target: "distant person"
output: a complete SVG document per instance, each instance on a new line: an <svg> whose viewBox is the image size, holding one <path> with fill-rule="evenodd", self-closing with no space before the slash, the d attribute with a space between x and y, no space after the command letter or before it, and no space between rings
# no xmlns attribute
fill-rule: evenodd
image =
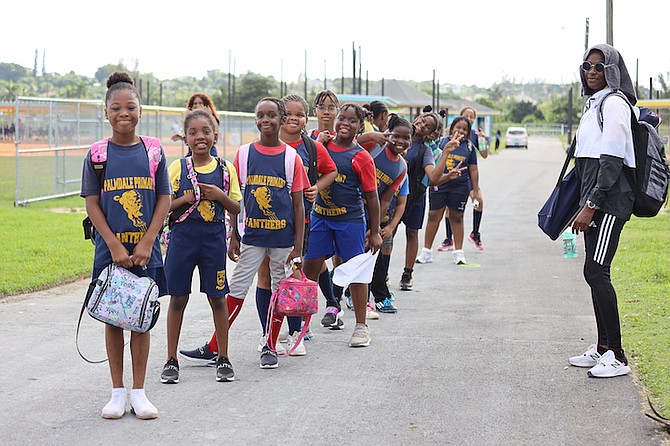
<svg viewBox="0 0 670 446"><path fill-rule="evenodd" d="M382 102L378 100L373 100L368 104L364 104L363 107L368 113L369 118L364 123L364 132L385 132L387 128L387 122L389 111L386 105Z"/></svg>
<svg viewBox="0 0 670 446"><path fill-rule="evenodd" d="M92 278L97 278L104 269L112 263L127 269L139 276L149 276L157 283L160 296L167 293L163 265L158 236L170 207L171 192L165 155L162 149L154 180L144 142L135 132L141 113L140 95L129 73L115 71L108 78L104 113L112 128L112 135L108 142L106 166L102 183L94 169L89 151L84 161L81 196L85 198L87 212L97 232ZM112 397L102 410L102 418L117 419L125 415L127 398L123 380L124 362L124 330L106 323L105 328L105 341L112 381ZM130 405L138 418L149 419L158 417L158 410L146 397L144 387L150 344L150 332L140 333L131 331L130 338L133 384L130 393ZM140 207L131 220L128 212L120 202L121 196L134 196ZM123 243L116 237L120 234L128 235ZM151 184L154 188L139 187L139 185Z"/></svg>
<svg viewBox="0 0 670 446"><path fill-rule="evenodd" d="M198 109L203 109L209 112L213 117L216 122L217 129L217 133L219 133L220 119L213 100L205 93L193 93L188 100L186 104L187 112ZM174 133L171 138L174 141L186 140L183 130L173 127L173 131ZM214 144L211 149L211 154L214 158L218 156L218 152ZM191 156L190 147L186 156Z"/></svg>
<svg viewBox="0 0 670 446"><path fill-rule="evenodd" d="M614 91L622 93L633 106L637 101L635 90L621 54L610 45L598 44L586 51L579 73L582 85L582 94L588 97L576 136L575 165L581 184L580 203L583 207L572 223L573 233L584 232L585 256L583 275L591 290L597 329L597 342L590 346L582 355L569 358L569 364L579 367L589 367L588 376L606 378L630 374L627 358L622 347L621 332L616 292L610 278L611 262L615 255L623 227L632 214L634 199L633 186L629 179L634 178L635 158L631 126L631 110L626 100L617 94L608 95ZM602 129L599 124L598 110L602 110Z"/></svg>
<svg viewBox="0 0 670 446"><path fill-rule="evenodd" d="M501 134L500 130L497 130L495 134L495 151L498 151L499 149L501 138Z"/></svg>

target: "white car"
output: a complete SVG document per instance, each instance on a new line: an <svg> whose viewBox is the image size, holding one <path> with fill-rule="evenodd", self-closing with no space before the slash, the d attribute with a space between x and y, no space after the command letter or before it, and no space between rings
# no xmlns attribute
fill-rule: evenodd
<svg viewBox="0 0 670 446"><path fill-rule="evenodd" d="M526 149L528 148L528 135L526 129L523 127L509 127L506 132L505 139L505 147L522 147Z"/></svg>

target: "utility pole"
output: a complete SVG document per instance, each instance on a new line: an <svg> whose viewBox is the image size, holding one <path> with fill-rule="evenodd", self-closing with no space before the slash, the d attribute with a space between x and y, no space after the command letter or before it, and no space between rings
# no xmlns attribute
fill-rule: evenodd
<svg viewBox="0 0 670 446"><path fill-rule="evenodd" d="M585 23L585 38L584 51L587 51L589 47L589 19L587 16Z"/></svg>
<svg viewBox="0 0 670 446"><path fill-rule="evenodd" d="M606 43L613 46L613 0L606 0Z"/></svg>

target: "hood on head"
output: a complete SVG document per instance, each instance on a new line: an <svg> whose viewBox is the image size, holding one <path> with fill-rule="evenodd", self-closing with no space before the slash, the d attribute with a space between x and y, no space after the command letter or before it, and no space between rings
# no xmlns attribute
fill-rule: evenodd
<svg viewBox="0 0 670 446"><path fill-rule="evenodd" d="M584 54L583 60L587 60L588 56L594 51L597 50L603 53L606 67L604 72L607 85L613 90L622 92L634 106L637 101L635 90L622 56L615 48L607 44L599 44L591 47ZM589 88L586 82L586 74L580 67L579 72L582 85L582 96L589 96L597 92Z"/></svg>

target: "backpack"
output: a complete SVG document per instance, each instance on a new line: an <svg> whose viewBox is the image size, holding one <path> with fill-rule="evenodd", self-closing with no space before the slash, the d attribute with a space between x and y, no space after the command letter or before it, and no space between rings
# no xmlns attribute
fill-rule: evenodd
<svg viewBox="0 0 670 446"><path fill-rule="evenodd" d="M105 177L109 137L92 144L90 148L90 155L93 168L101 186L101 195L102 193L102 185ZM139 135L140 140L144 146L147 153L154 191L156 186L155 178L157 169L162 157L162 149L159 138ZM95 229L88 215L82 222L84 233L84 239L90 239L95 245Z"/></svg>
<svg viewBox="0 0 670 446"><path fill-rule="evenodd" d="M240 212L237 217L237 228L240 238L244 235L245 220L246 216L244 204L244 192L247 178L248 156L251 143L248 143L241 146L238 151L238 166L239 168L238 175L242 197L243 197L240 203ZM297 153L295 149L289 145L285 143L285 169L287 185L290 192L292 186L294 175L295 160Z"/></svg>
<svg viewBox="0 0 670 446"><path fill-rule="evenodd" d="M302 139L309 157L308 162L308 168L307 175L311 185L315 185L318 179L317 160L317 150L315 141L307 135L303 134Z"/></svg>
<svg viewBox="0 0 670 446"><path fill-rule="evenodd" d="M615 94L624 99L631 109L631 125L636 165L633 181L635 196L633 214L638 217L651 217L656 216L667 201L668 189L670 182L670 173L663 143L656 129L661 120L659 116L651 110L645 107L639 107L639 119L636 119L633 107L625 96L618 91L613 91L605 96L599 105L597 117L601 131L603 127L603 120L602 107L605 99L611 95Z"/></svg>
<svg viewBox="0 0 670 446"><path fill-rule="evenodd" d="M186 203L172 211L169 212L159 234L161 247L167 249L170 239L172 227L176 224L183 222L197 207L200 202L200 194L197 181L197 175L195 172L191 156L187 156L183 159L182 168L185 166L188 172L188 176L191 181L194 188L195 202L191 204ZM230 187L230 174L225 162L221 157L216 157L219 165L222 170L222 190L228 196ZM228 214L225 212L226 222L226 241L228 241L230 236L230 226Z"/></svg>

